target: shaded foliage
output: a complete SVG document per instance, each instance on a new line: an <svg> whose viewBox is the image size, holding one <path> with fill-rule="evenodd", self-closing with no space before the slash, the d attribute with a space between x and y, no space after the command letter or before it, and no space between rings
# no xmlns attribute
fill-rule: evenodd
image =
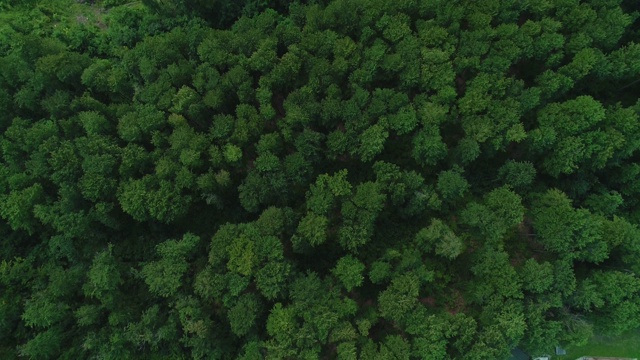
<svg viewBox="0 0 640 360"><path fill-rule="evenodd" d="M502 359L517 345L533 353L547 353L555 344L583 344L592 334L617 334L640 327L640 196L638 156L640 52L637 11L629 1L426 1L344 0L320 1L105 1L94 4L59 0L48 2L0 1L0 327L0 358L282 359Z"/></svg>

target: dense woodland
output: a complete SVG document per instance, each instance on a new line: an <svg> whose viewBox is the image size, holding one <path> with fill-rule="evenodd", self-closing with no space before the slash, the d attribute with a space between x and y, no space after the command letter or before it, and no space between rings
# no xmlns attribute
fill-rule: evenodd
<svg viewBox="0 0 640 360"><path fill-rule="evenodd" d="M516 346L532 354L549 353L554 345L582 344L593 335L615 335L640 327L640 15L636 0L338 0L316 1L258 0L148 0L142 1L0 0L0 358L5 359L448 359L505 359Z"/></svg>

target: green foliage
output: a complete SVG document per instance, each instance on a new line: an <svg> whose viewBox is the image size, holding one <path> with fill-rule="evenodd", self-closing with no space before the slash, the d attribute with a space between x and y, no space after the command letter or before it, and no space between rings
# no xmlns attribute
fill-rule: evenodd
<svg viewBox="0 0 640 360"><path fill-rule="evenodd" d="M372 160L375 156L383 151L385 141L388 136L388 132L384 128L378 124L372 126L368 129L364 131L360 138L361 142L360 155L363 161L368 161Z"/></svg>
<svg viewBox="0 0 640 360"><path fill-rule="evenodd" d="M449 259L454 259L462 253L465 246L463 241L444 223L438 219L433 219L429 227L422 229L416 236L417 243L427 251L433 251L434 248L436 254Z"/></svg>
<svg viewBox="0 0 640 360"><path fill-rule="evenodd" d="M361 286L364 279L362 273L366 267L359 260L348 255L338 261L333 271L335 275L341 282L347 291L352 291L353 289Z"/></svg>
<svg viewBox="0 0 640 360"><path fill-rule="evenodd" d="M429 166L437 164L447 153L447 147L445 143L443 143L441 135L424 129L417 133L413 140L413 145L412 156L418 163L424 166Z"/></svg>
<svg viewBox="0 0 640 360"><path fill-rule="evenodd" d="M113 255L113 246L109 245L108 249L96 254L91 267L87 275L89 280L85 283L83 290L86 296L95 298L99 300L104 304L108 306L112 305L116 299L118 286L122 285L123 281L119 267Z"/></svg>
<svg viewBox="0 0 640 360"><path fill-rule="evenodd" d="M30 233L34 232L37 225L34 218L33 212L33 208L38 204L44 200L44 191L41 185L37 183L19 191L13 191L6 195L3 194L2 204L0 207L0 213L14 230L24 230Z"/></svg>
<svg viewBox="0 0 640 360"><path fill-rule="evenodd" d="M48 358L56 356L61 350L62 335L59 328L50 328L38 334L19 348L19 354L22 356L26 356L36 358Z"/></svg>
<svg viewBox="0 0 640 360"><path fill-rule="evenodd" d="M300 222L295 236L291 239L295 246L300 247L303 243L307 243L312 246L316 246L325 242L327 238L327 232L328 220L326 217L309 212Z"/></svg>
<svg viewBox="0 0 640 360"><path fill-rule="evenodd" d="M141 273L151 292L163 297L168 297L174 295L182 284L182 278L188 269L187 257L200 240L197 236L190 234L185 234L181 240L168 240L157 245L157 252L160 257L159 260L148 263L142 268Z"/></svg>
<svg viewBox="0 0 640 360"><path fill-rule="evenodd" d="M245 335L255 324L258 308L258 300L254 297L242 296L236 305L229 310L229 319L231 328L234 334L240 336Z"/></svg>
<svg viewBox="0 0 640 360"><path fill-rule="evenodd" d="M574 209L569 198L563 193L557 190L550 190L538 198L532 209L534 220L534 226L539 235L542 244L551 251L568 254L568 256L594 262L600 262L608 257L608 248L604 238L603 228L606 223L600 217L593 215L585 209Z"/></svg>
<svg viewBox="0 0 640 360"><path fill-rule="evenodd" d="M149 105L136 108L136 110L125 115L118 121L118 135L124 140L128 142L135 142L150 141L154 131L160 129L165 122L163 114L152 106Z"/></svg>
<svg viewBox="0 0 640 360"><path fill-rule="evenodd" d="M464 196L467 191L469 190L470 186L466 179L461 175L462 169L456 167L455 169L444 171L438 175L437 185L437 189L443 198L448 201L452 201L457 200Z"/></svg>
<svg viewBox="0 0 640 360"><path fill-rule="evenodd" d="M378 300L381 315L385 318L397 322L404 321L412 315L412 311L418 306L419 281L416 275L408 272L407 274L393 279L387 289L380 293Z"/></svg>
<svg viewBox="0 0 640 360"><path fill-rule="evenodd" d="M525 190L534 180L536 175L536 171L532 163L528 162L518 162L510 160L498 169L499 178L505 183L517 190Z"/></svg>
<svg viewBox="0 0 640 360"><path fill-rule="evenodd" d="M327 214L333 205L336 197L343 197L351 194L351 185L346 178L347 174L347 170L343 170L332 176L326 174L320 175L316 181L316 183L311 185L308 195L307 206L308 210L312 211L318 214Z"/></svg>
<svg viewBox="0 0 640 360"><path fill-rule="evenodd" d="M478 254L476 262L471 269L472 273L478 278L491 279L486 281L476 281L473 285L473 295L472 299L477 302L483 304L489 303L497 299L510 298L522 299L523 295L521 289L521 283L514 268L508 263L508 255L506 252L485 248Z"/></svg>
<svg viewBox="0 0 640 360"><path fill-rule="evenodd" d="M528 259L520 270L522 279L523 289L535 293L542 293L550 288L553 283L553 267L549 262L539 263L534 259Z"/></svg>
<svg viewBox="0 0 640 360"><path fill-rule="evenodd" d="M592 335L614 335L640 327L640 230L640 166L636 163L640 140L638 13L629 1L493 1L276 0L99 2L49 1L0 1L0 284L0 358L201 359L413 359L501 359L515 346L536 354L547 352L550 345L582 344Z"/></svg>

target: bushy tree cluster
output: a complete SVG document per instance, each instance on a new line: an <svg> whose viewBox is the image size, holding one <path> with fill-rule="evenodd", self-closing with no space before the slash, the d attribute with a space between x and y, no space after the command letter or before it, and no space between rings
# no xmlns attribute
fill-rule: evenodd
<svg viewBox="0 0 640 360"><path fill-rule="evenodd" d="M248 1L144 1L140 3L105 2L109 9L62 0L48 4L0 0L0 319L0 358L67 359L505 359L516 345L532 353L548 352L552 346L584 343L592 334L617 334L640 327L640 101L640 33L634 0L497 1L417 0Z"/></svg>

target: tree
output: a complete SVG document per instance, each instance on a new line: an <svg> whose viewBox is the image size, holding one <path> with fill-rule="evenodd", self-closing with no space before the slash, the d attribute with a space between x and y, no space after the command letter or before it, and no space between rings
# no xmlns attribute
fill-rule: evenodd
<svg viewBox="0 0 640 360"><path fill-rule="evenodd" d="M88 273L88 280L83 286L85 296L96 298L106 307L113 307L115 301L120 294L118 287L123 284L124 280L122 276L120 267L113 255L113 245L111 245L105 250L95 255L91 268ZM88 311L90 308L84 308Z"/></svg>
<svg viewBox="0 0 640 360"><path fill-rule="evenodd" d="M531 162L519 162L510 160L500 167L498 174L500 179L505 183L513 188L513 189L521 191L527 189L534 180L536 175L536 170Z"/></svg>
<svg viewBox="0 0 640 360"><path fill-rule="evenodd" d="M373 159L376 155L383 151L385 141L388 136L388 132L383 127L378 124L372 126L368 129L364 131L362 135L360 136L361 142L360 154L363 161L369 161Z"/></svg>
<svg viewBox="0 0 640 360"><path fill-rule="evenodd" d="M555 178L561 174L569 174L575 172L580 165L590 166L597 170L603 168L606 164L622 146L615 133L602 131L602 123L606 117L606 112L602 105L590 96L580 96L562 103L551 103L539 112L538 117L539 128L532 133L532 146L536 149L549 149L553 146L549 156L543 162L545 170Z"/></svg>
<svg viewBox="0 0 640 360"><path fill-rule="evenodd" d="M336 197L344 197L352 194L351 185L346 178L347 174L348 174L346 170L341 170L332 176L325 174L318 177L315 184L311 185L310 189L307 196L307 209L318 214L323 215L328 213L333 205Z"/></svg>
<svg viewBox="0 0 640 360"><path fill-rule="evenodd" d="M185 234L180 241L172 240L168 240L162 243L157 246L157 251L160 256L159 260L151 262L143 266L141 273L151 292L162 297L167 297L175 295L182 282L182 278L188 269L187 257L200 240L197 236L190 234Z"/></svg>
<svg viewBox="0 0 640 360"><path fill-rule="evenodd" d="M461 222L479 230L479 234L484 237L488 243L496 243L503 239L506 234L523 220L525 209L522 204L521 197L506 187L502 187L493 190L485 195L482 203L470 202L460 215Z"/></svg>
<svg viewBox="0 0 640 360"><path fill-rule="evenodd" d="M365 266L357 259L348 254L347 256L343 257L337 262L336 267L332 270L334 274L340 281L347 291L352 291L353 289L361 286L364 279L362 273L365 269Z"/></svg>
<svg viewBox="0 0 640 360"><path fill-rule="evenodd" d="M435 253L446 258L451 260L454 259L463 252L465 245L464 243L445 223L438 219L433 219L429 227L421 230L416 236L416 240L420 246L428 252L432 252L435 248Z"/></svg>
<svg viewBox="0 0 640 360"><path fill-rule="evenodd" d="M229 310L228 316L232 332L238 336L242 336L248 333L251 328L255 326L255 321L257 316L259 303L255 296L246 295L241 297L239 301Z"/></svg>
<svg viewBox="0 0 640 360"><path fill-rule="evenodd" d="M497 301L503 301L506 299L519 299L523 298L520 280L515 270L509 263L508 254L503 251L499 251L487 247L481 249L471 270L476 278L490 278L490 281L474 282L473 289L473 301L480 304L485 304Z"/></svg>
<svg viewBox="0 0 640 360"><path fill-rule="evenodd" d="M401 323L407 320L418 305L418 298L420 287L419 280L415 274L411 273L393 279L390 285L384 291L380 293L378 300L380 313L382 317L392 321Z"/></svg>
<svg viewBox="0 0 640 360"><path fill-rule="evenodd" d="M118 123L118 132L120 137L127 142L146 142L150 141L154 131L161 129L165 123L165 119L162 113L150 105L137 107L133 112L128 113L121 118Z"/></svg>
<svg viewBox="0 0 640 360"><path fill-rule="evenodd" d="M437 189L444 199L450 202L457 200L464 196L467 191L469 190L470 186L466 179L462 175L462 169L458 167L454 168L454 169L441 172L438 176Z"/></svg>
<svg viewBox="0 0 640 360"><path fill-rule="evenodd" d="M320 245L326 241L327 237L327 232L328 220L325 216L317 215L310 211L300 222L295 236L291 239L296 248L301 248L305 243L314 246Z"/></svg>
<svg viewBox="0 0 640 360"><path fill-rule="evenodd" d="M547 351L549 345L557 342L559 337L561 337L565 330L562 322L549 315L549 310L558 307L543 299L536 301L531 301L525 302L525 309L524 311L526 324L528 329L525 333L521 342L522 347L531 353L535 353Z"/></svg>
<svg viewBox="0 0 640 360"><path fill-rule="evenodd" d="M0 209L2 217L7 221L14 230L24 230L30 233L34 233L38 223L34 217L33 210L35 206L45 200L43 188L37 183L24 189L17 191L13 191L9 194L3 196L2 205Z"/></svg>
<svg viewBox="0 0 640 360"><path fill-rule="evenodd" d="M370 240L373 234L375 222L380 212L383 208L386 197L380 190L379 186L376 183L370 182L357 185L355 193L350 199L345 199L342 204L341 211L343 218L343 223L338 235L338 239L342 247L351 251L355 251L360 247Z"/></svg>
<svg viewBox="0 0 640 360"><path fill-rule="evenodd" d="M149 219L155 219L165 222L171 222L185 215L192 200L191 196L185 195L183 196L181 191L174 186L169 182L165 180L158 181L151 176L147 175L140 179L130 180L122 184L118 190L118 200L124 211L129 214L137 221L145 221Z"/></svg>
<svg viewBox="0 0 640 360"><path fill-rule="evenodd" d="M565 194L557 190L549 190L534 203L532 210L535 228L539 236L539 241L548 249L562 255L598 263L609 256L609 250L603 238L603 219L593 215L584 209L575 210L572 206L571 201Z"/></svg>
<svg viewBox="0 0 640 360"><path fill-rule="evenodd" d="M413 139L413 147L412 156L418 163L424 166L429 166L434 165L446 155L447 151L447 146L442 140L442 136L434 130L428 129L423 129L417 133Z"/></svg>
<svg viewBox="0 0 640 360"><path fill-rule="evenodd" d="M522 279L523 290L535 293L542 293L549 289L553 283L553 266L547 262L539 263L534 259L528 259L520 270L520 275Z"/></svg>

